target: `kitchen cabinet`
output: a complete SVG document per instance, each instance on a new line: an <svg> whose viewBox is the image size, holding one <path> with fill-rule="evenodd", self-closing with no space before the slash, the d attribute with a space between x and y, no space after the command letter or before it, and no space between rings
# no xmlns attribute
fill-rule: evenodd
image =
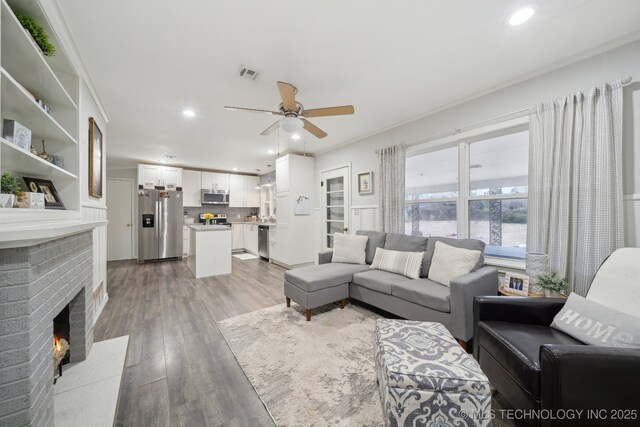
<svg viewBox="0 0 640 427"><path fill-rule="evenodd" d="M178 187L183 187L183 181L182 176L183 172L182 168L171 167L167 166L156 165L138 164L138 185L142 185L146 182L152 182L157 186L164 186L172 184Z"/></svg>
<svg viewBox="0 0 640 427"><path fill-rule="evenodd" d="M232 250L240 250L244 249L244 224L232 224Z"/></svg>
<svg viewBox="0 0 640 427"><path fill-rule="evenodd" d="M260 191L260 207L261 209L260 214L263 216L275 216L275 210L276 204L274 195L275 193L275 188L273 185L268 187L267 186L263 186Z"/></svg>
<svg viewBox="0 0 640 427"><path fill-rule="evenodd" d="M289 155L287 155L276 159L276 186L278 192L284 192L289 191L290 181L289 166L290 162Z"/></svg>
<svg viewBox="0 0 640 427"><path fill-rule="evenodd" d="M269 255L272 260L289 268L299 265L308 264L315 262L315 255L314 239L300 238L315 228L312 214L295 214L295 202L301 197L309 198L309 206L314 206L314 158L290 154L276 159L276 203L277 207L276 226L277 251Z"/></svg>
<svg viewBox="0 0 640 427"><path fill-rule="evenodd" d="M256 176L230 175L229 207L251 207L260 208L260 190L255 189L259 182L259 178Z"/></svg>
<svg viewBox="0 0 640 427"><path fill-rule="evenodd" d="M202 172L202 189L210 190L223 191L230 191L230 175L226 173Z"/></svg>
<svg viewBox="0 0 640 427"><path fill-rule="evenodd" d="M201 171L183 170L183 206L188 207L201 207L201 191L202 187L201 182Z"/></svg>
<svg viewBox="0 0 640 427"><path fill-rule="evenodd" d="M244 224L244 231L243 229L244 237L244 248L246 251L256 255L258 254L258 224Z"/></svg>

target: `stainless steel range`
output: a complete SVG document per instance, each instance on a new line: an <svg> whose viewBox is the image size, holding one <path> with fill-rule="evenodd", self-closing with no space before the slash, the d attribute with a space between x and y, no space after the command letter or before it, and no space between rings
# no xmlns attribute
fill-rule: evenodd
<svg viewBox="0 0 640 427"><path fill-rule="evenodd" d="M226 226L227 226L231 227L231 223L227 222L227 214L221 213L203 213L199 215L199 222L202 223L206 223L206 219L202 216L209 214L213 216L211 220L211 224Z"/></svg>

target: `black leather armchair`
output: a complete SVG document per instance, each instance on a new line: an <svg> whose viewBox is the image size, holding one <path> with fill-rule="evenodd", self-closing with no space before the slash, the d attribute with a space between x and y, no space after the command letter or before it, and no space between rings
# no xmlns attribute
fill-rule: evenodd
<svg viewBox="0 0 640 427"><path fill-rule="evenodd" d="M477 297L474 301L474 356L494 387L514 409L537 410L550 410L546 417L515 421L519 424L551 426L576 425L640 425L640 349L589 346L549 326L564 304L564 299L496 297ZM579 419L562 419L552 416L566 409L583 410Z"/></svg>

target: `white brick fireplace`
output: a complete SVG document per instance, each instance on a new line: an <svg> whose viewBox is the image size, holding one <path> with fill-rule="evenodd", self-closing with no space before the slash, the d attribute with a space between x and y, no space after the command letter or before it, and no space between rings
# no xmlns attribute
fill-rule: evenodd
<svg viewBox="0 0 640 427"><path fill-rule="evenodd" d="M93 343L93 254L92 231L85 231L31 246L5 249L0 249L0 425L19 425L50 426L54 424L53 377L53 318L69 304L70 341L70 356L72 362L84 360L89 352Z"/></svg>

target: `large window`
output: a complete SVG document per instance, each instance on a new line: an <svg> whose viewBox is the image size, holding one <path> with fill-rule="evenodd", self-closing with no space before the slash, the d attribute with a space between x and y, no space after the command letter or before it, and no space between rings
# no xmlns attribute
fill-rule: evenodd
<svg viewBox="0 0 640 427"><path fill-rule="evenodd" d="M526 249L528 164L528 130L474 142L462 142L452 147L409 156L406 165L406 189L405 232L412 235L429 236L433 235L466 238L470 237L486 242L486 256L523 260Z"/></svg>

